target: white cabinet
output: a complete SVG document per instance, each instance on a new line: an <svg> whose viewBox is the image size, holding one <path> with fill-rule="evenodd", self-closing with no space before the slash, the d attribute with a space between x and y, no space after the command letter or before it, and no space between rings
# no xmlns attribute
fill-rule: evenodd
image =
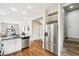
<svg viewBox="0 0 79 59"><path fill-rule="evenodd" d="M14 46L15 43L14 40L5 40L4 42L3 40L4 48L4 53L5 55L10 53L14 52L15 48L15 44Z"/></svg>
<svg viewBox="0 0 79 59"><path fill-rule="evenodd" d="M16 39L15 42L16 40L15 44L15 48L17 52L18 51L22 49L22 39Z"/></svg>
<svg viewBox="0 0 79 59"><path fill-rule="evenodd" d="M21 50L21 39L19 38L17 39L5 40L3 41L4 47L4 51L5 49L4 54L4 55L8 54Z"/></svg>

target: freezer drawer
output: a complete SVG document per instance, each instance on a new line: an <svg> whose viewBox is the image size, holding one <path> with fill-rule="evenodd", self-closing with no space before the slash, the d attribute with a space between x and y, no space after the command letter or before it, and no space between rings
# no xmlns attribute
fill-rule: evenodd
<svg viewBox="0 0 79 59"><path fill-rule="evenodd" d="M58 48L57 44L50 43L46 43L45 45L45 49L52 53L54 53L56 56L58 53Z"/></svg>

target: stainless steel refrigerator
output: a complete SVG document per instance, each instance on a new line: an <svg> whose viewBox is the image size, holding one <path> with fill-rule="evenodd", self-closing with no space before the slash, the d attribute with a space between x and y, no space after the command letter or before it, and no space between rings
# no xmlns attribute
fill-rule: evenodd
<svg viewBox="0 0 79 59"><path fill-rule="evenodd" d="M56 55L58 55L58 27L57 22L50 22L46 24L45 35L44 44L44 48L50 52Z"/></svg>

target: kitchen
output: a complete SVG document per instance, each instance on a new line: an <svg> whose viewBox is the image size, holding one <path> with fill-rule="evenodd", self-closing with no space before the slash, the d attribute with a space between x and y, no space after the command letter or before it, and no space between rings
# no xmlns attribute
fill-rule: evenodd
<svg viewBox="0 0 79 59"><path fill-rule="evenodd" d="M52 4L46 3L47 4L40 3L42 4L38 3L40 4L25 3L27 4L19 3L20 4L16 3L3 3L1 4L0 5L0 17L1 15L0 20L0 40L1 44L0 42L1 46L1 55L9 55L9 56L14 53L16 54L15 56L17 56L17 54L18 51L20 55L19 55L20 57L22 53L23 54L25 54L21 56L26 56L26 55L31 56L31 54L35 56L40 55L44 56L48 55L46 56L50 56L52 55L53 57L55 52L56 56L58 52L57 51L58 45L57 47L58 42L57 44L57 38L54 39L56 40L53 47L51 44L53 44L53 43L52 41L50 45L50 43L51 42L47 43L47 47L43 46L46 45L46 42L44 42L44 39L47 40L45 37L46 37L45 34L45 22L44 20L48 21L49 24L51 24L52 21L53 24L57 24L57 4L54 4L50 3ZM38 22L39 19L37 18L42 17L41 21L42 20L43 21L42 24L43 27L42 27L41 31L37 33L35 30L37 30L35 29L39 27L34 27L34 31L33 33L32 21L37 19ZM51 40L53 41L54 38L52 36ZM34 52L32 51L31 53L30 50L34 50ZM56 6L55 8L52 8L53 5L53 7ZM48 46L51 48L50 49L49 48L48 50ZM50 50L51 49L52 53L51 54ZM39 31L38 28L37 31ZM48 33L50 31L49 29ZM39 33L40 35L40 36L38 35ZM27 52L25 51L26 49L27 51ZM45 16L48 15L50 16ZM53 26L56 27L58 26ZM53 31L55 30L54 28ZM41 41L38 40L40 39ZM40 46L39 48L37 47ZM49 21L47 20L51 20ZM46 36L48 37L50 36ZM49 39L51 38L47 38ZM33 49L32 47L33 45ZM47 10L49 11L46 11ZM57 33L57 30L56 31ZM24 53L23 52L24 50Z"/></svg>
<svg viewBox="0 0 79 59"><path fill-rule="evenodd" d="M18 29L19 25L18 24L14 24L10 23L12 24L8 23L1 23L1 31L2 29L1 33L2 31L1 37L2 43L4 46L5 51L4 49L4 55L13 53L21 50L21 49L29 47L29 39L30 37L29 36L25 36L25 33L22 33L20 36L18 33Z"/></svg>

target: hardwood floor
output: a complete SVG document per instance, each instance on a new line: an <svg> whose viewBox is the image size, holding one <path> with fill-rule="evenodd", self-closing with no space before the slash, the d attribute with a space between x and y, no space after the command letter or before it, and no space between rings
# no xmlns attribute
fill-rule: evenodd
<svg viewBox="0 0 79 59"><path fill-rule="evenodd" d="M40 40L36 40L34 41L33 41L30 48L23 49L23 50L9 55L7 56L53 56L55 55L51 53L42 48L42 41Z"/></svg>
<svg viewBox="0 0 79 59"><path fill-rule="evenodd" d="M72 41L70 40L66 40L64 43L65 51L64 52L66 56L79 56L79 42Z"/></svg>

